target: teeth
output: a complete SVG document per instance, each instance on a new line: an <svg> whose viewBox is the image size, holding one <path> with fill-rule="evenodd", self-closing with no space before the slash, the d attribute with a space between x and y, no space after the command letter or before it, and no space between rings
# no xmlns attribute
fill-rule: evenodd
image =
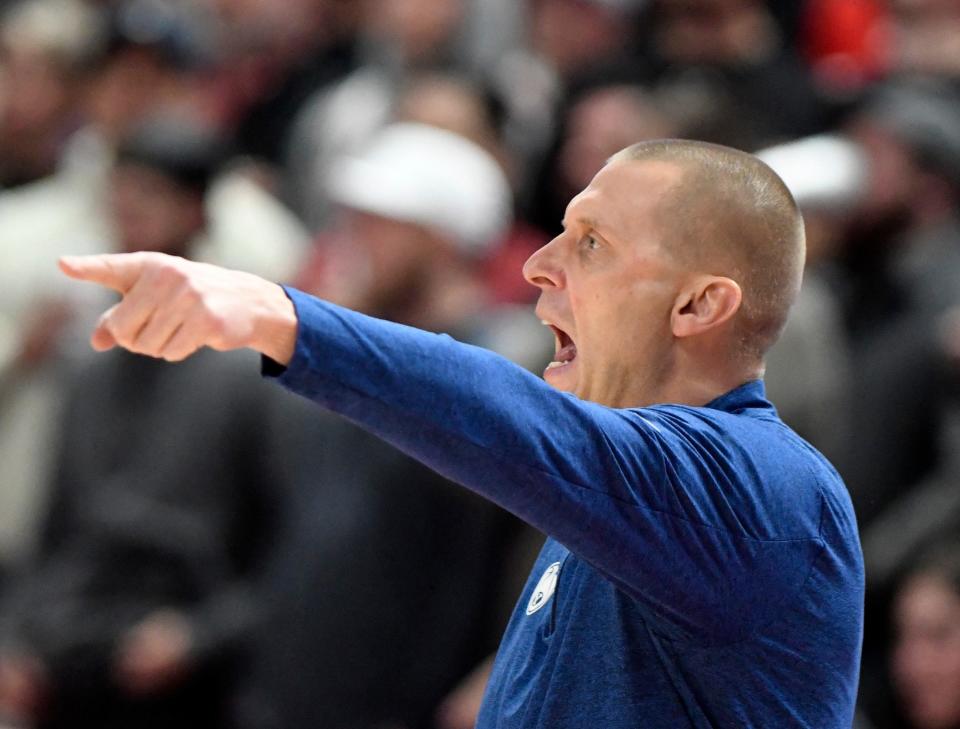
<svg viewBox="0 0 960 729"><path fill-rule="evenodd" d="M545 326L550 326L550 324L548 321L541 319L540 322Z"/></svg>
<svg viewBox="0 0 960 729"><path fill-rule="evenodd" d="M546 367L547 370L567 364L566 362L555 361L551 361Z"/></svg>

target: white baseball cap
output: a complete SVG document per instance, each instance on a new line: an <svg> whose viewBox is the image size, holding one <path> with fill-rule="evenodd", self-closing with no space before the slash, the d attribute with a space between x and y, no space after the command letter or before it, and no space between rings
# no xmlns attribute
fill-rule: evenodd
<svg viewBox="0 0 960 729"><path fill-rule="evenodd" d="M756 156L769 166L781 177L802 210L842 211L863 198L869 170L866 154L854 141L840 135L824 134L800 139L759 151Z"/></svg>
<svg viewBox="0 0 960 729"><path fill-rule="evenodd" d="M448 236L465 252L480 256L504 234L511 221L511 191L505 175L492 156L476 144L452 132L422 124L400 123L388 127L378 134L360 154L340 159L332 164L327 179L329 198L342 206L397 220L420 224Z"/></svg>

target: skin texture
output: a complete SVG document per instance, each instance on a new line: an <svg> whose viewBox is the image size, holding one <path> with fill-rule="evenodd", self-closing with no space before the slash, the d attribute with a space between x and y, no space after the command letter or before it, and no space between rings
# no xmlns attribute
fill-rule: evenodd
<svg viewBox="0 0 960 729"><path fill-rule="evenodd" d="M763 372L763 352L781 328L799 284L803 255L802 222L787 191L773 173L747 154L700 143L663 141L631 147L615 156L571 202L564 217L565 231L529 258L523 272L528 281L541 289L538 314L557 334L558 365L549 367L544 378L557 388L611 407L631 407L666 402L702 405ZM100 351L116 345L176 362L205 345L220 350L250 347L285 365L293 354L297 323L293 308L280 287L251 275L153 253L63 259L60 266L68 275L108 286L124 295L122 302L105 313L91 340Z"/></svg>

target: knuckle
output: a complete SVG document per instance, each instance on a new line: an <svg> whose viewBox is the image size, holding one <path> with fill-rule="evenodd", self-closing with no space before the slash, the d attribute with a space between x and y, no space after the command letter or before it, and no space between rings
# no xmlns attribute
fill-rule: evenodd
<svg viewBox="0 0 960 729"><path fill-rule="evenodd" d="M182 283L179 296L189 305L197 305L202 303L204 298L203 293L195 281L188 279Z"/></svg>
<svg viewBox="0 0 960 729"><path fill-rule="evenodd" d="M191 278L187 277L183 281L180 287L180 294L189 305L205 311L211 309L210 297L207 291L196 281Z"/></svg>
<svg viewBox="0 0 960 729"><path fill-rule="evenodd" d="M207 322L212 334L219 336L223 334L227 328L228 320L221 312L211 309L207 309Z"/></svg>
<svg viewBox="0 0 960 729"><path fill-rule="evenodd" d="M171 257L158 251L142 251L132 254L137 257L138 257L139 261L145 264L155 265L159 265L167 261Z"/></svg>
<svg viewBox="0 0 960 729"><path fill-rule="evenodd" d="M175 262L165 260L159 263L155 269L155 273L157 280L164 284L173 286L182 283L185 274Z"/></svg>
<svg viewBox="0 0 960 729"><path fill-rule="evenodd" d="M136 264L145 275L149 275L153 273L158 266L162 264L162 260L157 253L148 251L140 251L128 254L133 263Z"/></svg>

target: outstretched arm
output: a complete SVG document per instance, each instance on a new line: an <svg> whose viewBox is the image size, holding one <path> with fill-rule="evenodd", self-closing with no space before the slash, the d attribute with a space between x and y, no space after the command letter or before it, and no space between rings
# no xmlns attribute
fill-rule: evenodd
<svg viewBox="0 0 960 729"><path fill-rule="evenodd" d="M719 437L716 421L685 408L614 410L562 393L498 355L437 335L367 317L251 276L151 254L64 260L66 272L125 292L124 300L105 314L93 338L98 349L116 344L150 355L179 360L203 345L221 349L251 347L281 364L283 384L352 420L450 478L492 500L553 537L606 574L616 584L676 626L688 631L744 629L742 614L762 618L756 586L776 585L789 594L788 576L803 573L787 569L797 558L812 560L816 530L791 533L789 540L761 538L780 529L771 526L772 513L740 505L742 475L756 472L746 443Z"/></svg>

